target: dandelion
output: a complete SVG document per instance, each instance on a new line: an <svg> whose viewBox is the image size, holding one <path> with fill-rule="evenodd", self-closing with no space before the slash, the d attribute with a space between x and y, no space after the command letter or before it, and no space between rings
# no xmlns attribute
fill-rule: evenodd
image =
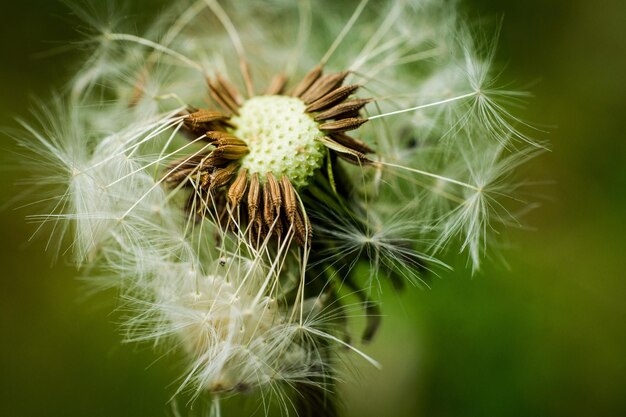
<svg viewBox="0 0 626 417"><path fill-rule="evenodd" d="M83 44L91 54L70 82L69 91L41 110L40 128L23 123L30 137L18 138L26 151L35 149L34 164L47 170L35 183L54 191L41 202L53 203L50 212L32 217L52 229L50 241L59 243L71 224L74 236L70 246L79 265L104 273L107 284L119 288L131 314L126 326L128 340L175 348L185 353L189 364L175 392L214 396L214 413L219 413L219 397L250 391L260 392L266 407L272 397L289 413L332 415L336 412L333 384L341 373L338 359L342 346L372 364L379 365L351 344L349 320L355 308L344 300L353 295L367 320L362 342L374 338L382 314L376 300L384 278L397 286L426 284L426 277L450 269L437 255L455 249L466 254L470 267L477 271L501 225L516 223L512 203L525 205L514 197L513 172L543 147L516 128L526 125L506 108L524 94L497 87L493 42L480 42L455 11L453 2L402 0L382 4L361 0L349 9L340 4L268 0L226 5L214 0L177 2L142 35L125 31L115 19L107 26L82 8L75 10L91 27L92 34Z"/></svg>

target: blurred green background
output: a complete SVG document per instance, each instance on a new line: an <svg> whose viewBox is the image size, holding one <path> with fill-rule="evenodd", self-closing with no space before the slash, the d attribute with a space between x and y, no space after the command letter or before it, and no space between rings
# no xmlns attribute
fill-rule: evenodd
<svg viewBox="0 0 626 417"><path fill-rule="evenodd" d="M386 366L381 372L357 361L357 376L342 387L348 416L626 416L626 241L626 139L624 132L626 89L626 3L622 0L589 1L585 0L467 0L464 5L473 16L504 16L499 57L508 62L506 77L520 85L536 81L531 90L537 95L523 113L525 119L557 126L548 135L554 149L525 167L528 178L554 181L554 185L536 189L543 206L524 220L535 230L515 232L511 239L517 244L505 252L510 268L490 267L474 278L458 271L434 282L430 290L411 290L401 294L386 293L384 327L373 344L364 349ZM61 262L51 267L51 257L44 253L45 239L26 242L35 227L26 223L24 211L5 207L0 216L0 283L0 416L54 416L133 417L166 415L173 381L179 374L176 361L158 361L154 352L120 344L114 294L105 293L85 300L85 289L74 270ZM33 95L43 97L67 78L78 56L71 52L40 60L34 56L62 44L48 42L78 37L62 3L48 0L25 0L2 3L3 21L0 27L0 126L15 126L13 116L26 114ZM0 206L20 190L15 184L23 174L0 166ZM130 8L157 11L158 1L136 1ZM11 147L10 140L1 136L2 153Z"/></svg>

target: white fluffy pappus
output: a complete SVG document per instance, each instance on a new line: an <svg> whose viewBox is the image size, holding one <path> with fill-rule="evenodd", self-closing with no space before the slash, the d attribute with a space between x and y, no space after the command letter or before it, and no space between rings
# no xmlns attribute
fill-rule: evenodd
<svg viewBox="0 0 626 417"><path fill-rule="evenodd" d="M155 289L154 300L146 305L142 314L129 322L129 339L135 341L161 341L166 338L173 338L174 343L180 345L191 359L190 368L179 389L193 387L196 395L205 390L215 393L245 392L258 388L265 388L278 382L305 383L313 378L327 375L324 369L330 361L313 340L324 333L319 329L320 311L315 300L305 301L305 307L297 311L287 309L276 286L276 277L254 261L230 257L214 262L213 273L201 274L183 264L173 264L163 272L162 281ZM275 287L268 291L267 285ZM146 301L135 301L141 304Z"/></svg>

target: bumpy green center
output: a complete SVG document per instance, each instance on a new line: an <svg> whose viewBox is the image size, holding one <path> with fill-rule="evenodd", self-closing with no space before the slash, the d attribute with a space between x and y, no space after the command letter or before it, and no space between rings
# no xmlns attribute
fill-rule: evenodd
<svg viewBox="0 0 626 417"><path fill-rule="evenodd" d="M246 142L250 150L249 154L242 159L242 168L246 168L250 174L257 173L263 183L266 173L271 172L278 180L285 174L296 188L307 186L309 179L322 164L325 153L325 149L322 143L316 139L324 136L317 124L305 111L306 105L298 98L283 96L258 96L248 100L239 108L239 116L233 117L232 121L237 127L233 134Z"/></svg>

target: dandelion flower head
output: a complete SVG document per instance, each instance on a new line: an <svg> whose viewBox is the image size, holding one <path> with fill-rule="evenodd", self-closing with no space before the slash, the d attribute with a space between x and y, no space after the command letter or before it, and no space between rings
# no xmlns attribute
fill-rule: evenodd
<svg viewBox="0 0 626 417"><path fill-rule="evenodd" d="M366 315L361 341L372 340L380 323L379 292L385 279L400 289L406 284L425 285L429 276L450 269L440 258L445 253L459 253L476 272L504 226L517 223L514 210L522 208L513 175L519 166L543 147L518 129L527 125L509 111L525 94L498 87L498 71L494 63L494 40L459 16L455 2L427 0L332 2L270 0L239 2L201 0L175 2L142 31L126 19L115 19L111 2L73 10L86 24L87 38L79 43L88 53L65 90L38 111L39 125L25 123L21 143L35 152L38 191L50 209L34 217L51 230L50 242L63 251L66 233L77 265L107 277L99 281L118 288L133 314L125 326L129 340L181 350L189 362L176 392L213 396L217 405L221 396L258 390L276 397L286 411L334 415L334 383L341 371L337 355L345 350L377 366L376 361L362 353L351 336L350 315ZM358 299L356 307L345 299Z"/></svg>

